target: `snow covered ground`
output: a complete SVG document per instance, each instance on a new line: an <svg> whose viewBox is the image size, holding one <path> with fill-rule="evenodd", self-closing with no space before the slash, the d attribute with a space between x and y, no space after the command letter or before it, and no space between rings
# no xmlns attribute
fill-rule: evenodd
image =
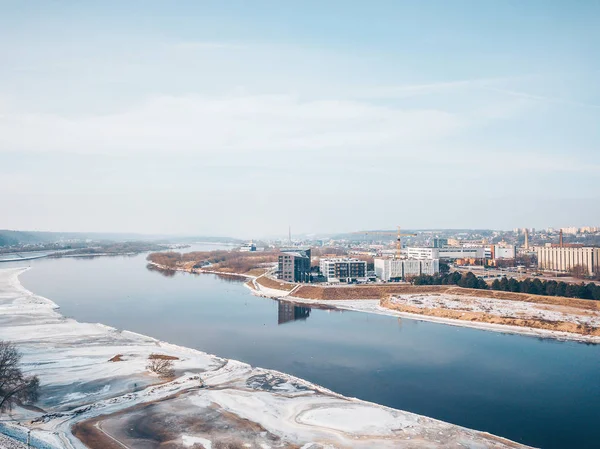
<svg viewBox="0 0 600 449"><path fill-rule="evenodd" d="M38 375L41 382L40 412L17 407L10 419L0 421L0 432L24 441L28 429L32 429L34 447L49 449L85 447L78 435L92 447L197 448L238 447L261 448L291 447L307 449L356 447L363 448L411 447L516 448L524 447L510 441L410 413L344 397L305 381L285 374L252 367L246 364L163 342L144 336L93 323L82 323L60 316L53 302L25 290L18 281L18 275L25 269L2 269L0 273L0 339L14 341L23 355L23 367L29 373ZM163 381L146 371L148 355L158 353L178 358L173 363L178 377L168 382ZM121 361L109 361L118 354Z"/></svg>
<svg viewBox="0 0 600 449"><path fill-rule="evenodd" d="M536 319L566 322L586 325L594 327L600 327L600 313L596 311L585 310L521 301L442 294L411 294L409 295L397 295L392 298L392 303L403 304L422 309L446 309L469 312L481 312L491 315L502 317L508 316L526 319Z"/></svg>

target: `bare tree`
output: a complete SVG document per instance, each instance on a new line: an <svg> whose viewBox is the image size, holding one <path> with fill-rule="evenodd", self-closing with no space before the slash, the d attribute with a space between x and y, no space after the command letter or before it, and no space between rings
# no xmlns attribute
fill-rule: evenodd
<svg viewBox="0 0 600 449"><path fill-rule="evenodd" d="M173 361L168 359L158 358L150 358L148 364L146 368L150 371L155 373L159 375L160 377L165 378L174 377Z"/></svg>
<svg viewBox="0 0 600 449"><path fill-rule="evenodd" d="M587 273L587 270L585 266L581 265L576 265L571 268L570 273L574 278L582 279L586 277Z"/></svg>
<svg viewBox="0 0 600 449"><path fill-rule="evenodd" d="M37 376L24 376L21 370L18 366L22 356L13 344L9 342L0 341L0 413L4 411L12 409L13 405L21 403L34 402L38 399L39 383Z"/></svg>

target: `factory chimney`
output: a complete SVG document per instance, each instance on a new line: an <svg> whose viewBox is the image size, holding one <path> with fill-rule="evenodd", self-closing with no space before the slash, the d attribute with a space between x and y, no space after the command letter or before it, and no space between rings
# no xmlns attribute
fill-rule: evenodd
<svg viewBox="0 0 600 449"><path fill-rule="evenodd" d="M564 230L560 229L559 234L559 247L563 248L562 247L564 246L563 241L563 231Z"/></svg>
<svg viewBox="0 0 600 449"><path fill-rule="evenodd" d="M525 234L524 232L525 237L524 244L524 248L527 250L529 250L529 232L527 228L525 228Z"/></svg>

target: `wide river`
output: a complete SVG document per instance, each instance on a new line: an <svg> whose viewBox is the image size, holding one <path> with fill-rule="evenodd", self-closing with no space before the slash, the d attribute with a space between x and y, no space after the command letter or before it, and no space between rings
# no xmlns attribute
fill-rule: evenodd
<svg viewBox="0 0 600 449"><path fill-rule="evenodd" d="M563 342L490 332L372 314L312 309L252 296L243 283L207 274L197 275L181 273L168 277L146 268L146 253L131 257L42 259L16 263L1 263L0 267L31 266L20 278L26 288L58 303L64 315L85 322L98 322L148 335L173 343L295 375L340 393L502 436L537 447L550 448L600 448L600 346Z"/></svg>

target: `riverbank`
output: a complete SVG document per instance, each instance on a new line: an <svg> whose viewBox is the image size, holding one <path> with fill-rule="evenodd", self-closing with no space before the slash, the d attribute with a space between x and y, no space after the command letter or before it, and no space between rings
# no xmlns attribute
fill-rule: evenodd
<svg viewBox="0 0 600 449"><path fill-rule="evenodd" d="M406 284L393 284L354 286L317 286L286 283L263 276L256 279L248 286L255 295L288 300L300 304L387 315L492 331L571 341L600 344L600 304L596 301L492 291L467 289L453 286L414 286Z"/></svg>
<svg viewBox="0 0 600 449"><path fill-rule="evenodd" d="M27 429L34 429L37 447L58 448L84 448L84 443L72 433L73 427L89 447L169 447L208 447L228 444L235 447L322 447L446 447L450 445L469 447L516 448L524 446L484 433L470 430L421 416L345 397L295 377L162 342L149 337L96 324L79 322L61 317L52 301L29 292L21 286L17 276L25 269L0 269L0 339L14 341L23 355L23 366L26 371L40 377L42 388L38 405L44 412L17 408L14 412L15 423L2 422L0 431L23 438ZM158 353L174 358L175 378L164 382L146 370L149 355ZM90 424L99 431L90 433Z"/></svg>

